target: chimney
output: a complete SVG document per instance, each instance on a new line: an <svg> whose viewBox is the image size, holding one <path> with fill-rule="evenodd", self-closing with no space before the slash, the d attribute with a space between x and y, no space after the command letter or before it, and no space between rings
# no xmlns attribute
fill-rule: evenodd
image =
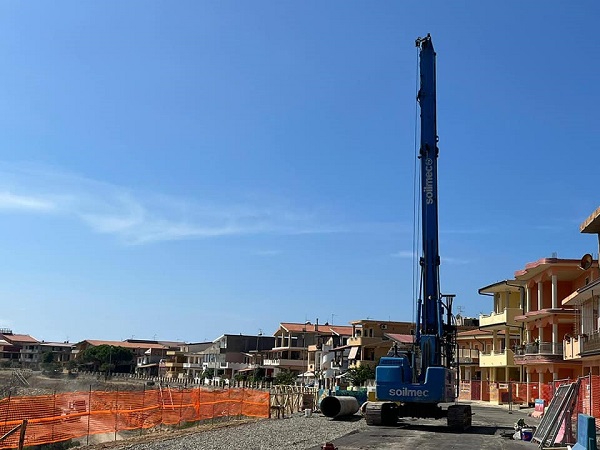
<svg viewBox="0 0 600 450"><path fill-rule="evenodd" d="M315 331L318 331L318 328L319 322L317 317L316 322L314 328Z"/></svg>

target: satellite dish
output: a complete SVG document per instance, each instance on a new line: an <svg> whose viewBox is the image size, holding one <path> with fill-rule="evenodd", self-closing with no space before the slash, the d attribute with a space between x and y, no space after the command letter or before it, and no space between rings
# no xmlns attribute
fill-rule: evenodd
<svg viewBox="0 0 600 450"><path fill-rule="evenodd" d="M590 268L593 262L593 259L592 255L588 253L589 254L585 254L581 259L580 266L583 270L586 270Z"/></svg>

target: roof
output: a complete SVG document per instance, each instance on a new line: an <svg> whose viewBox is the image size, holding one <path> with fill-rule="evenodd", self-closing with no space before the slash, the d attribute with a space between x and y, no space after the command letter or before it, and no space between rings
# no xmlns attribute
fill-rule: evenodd
<svg viewBox="0 0 600 450"><path fill-rule="evenodd" d="M86 342L93 346L108 345L115 346L132 349L168 349L168 347L161 344L147 343L135 343L124 341L115 341L93 340L85 340L78 343L78 345Z"/></svg>
<svg viewBox="0 0 600 450"><path fill-rule="evenodd" d="M580 233L591 233L600 234L600 206L580 225Z"/></svg>
<svg viewBox="0 0 600 450"><path fill-rule="evenodd" d="M350 336L352 335L352 326L330 325L328 323L322 324L314 324L310 322L302 323L288 323L282 322L279 329L277 331L282 328L288 332L307 333L313 333L345 335Z"/></svg>
<svg viewBox="0 0 600 450"><path fill-rule="evenodd" d="M539 319L546 317L555 316L555 318L566 317L572 320L571 317L579 313L579 311L575 309L567 307L568 308L546 308L539 310L530 311L525 314L515 316L515 321L523 322L532 320Z"/></svg>
<svg viewBox="0 0 600 450"><path fill-rule="evenodd" d="M352 326L346 326L330 325L332 326L328 326L328 329L332 331L334 334L341 335L351 336L353 331L353 330Z"/></svg>
<svg viewBox="0 0 600 450"><path fill-rule="evenodd" d="M1 334L0 336L5 340L12 343L39 343L39 341L31 336L30 335L14 334Z"/></svg>
<svg viewBox="0 0 600 450"><path fill-rule="evenodd" d="M76 344L65 342L41 342L40 345L43 346L62 347L66 347L71 348Z"/></svg>
<svg viewBox="0 0 600 450"><path fill-rule="evenodd" d="M414 326L414 322L396 321L385 320L369 319L361 319L363 320L358 320L350 322L350 323L354 325L373 324L373 323L378 324L396 325L405 326Z"/></svg>
<svg viewBox="0 0 600 450"><path fill-rule="evenodd" d="M587 301L592 299L594 290L600 287L600 279L598 279L593 282L585 286L580 288L571 294L562 301L562 304L572 306L577 305L581 305ZM598 295L598 290L596 290L596 295Z"/></svg>
<svg viewBox="0 0 600 450"><path fill-rule="evenodd" d="M470 330L457 333L457 338L465 337L482 336L486 338L491 338L493 334L492 331L487 330L473 329L475 330ZM502 330L498 330L496 335L504 335L506 331ZM515 336L518 335L518 331L510 334Z"/></svg>
<svg viewBox="0 0 600 450"><path fill-rule="evenodd" d="M503 280L481 288L477 292L482 295L503 292L519 292L523 288L525 283L523 281L513 280Z"/></svg>
<svg viewBox="0 0 600 450"><path fill-rule="evenodd" d="M414 342L415 335L406 334L386 333L384 335L395 341L399 343L406 344L410 344Z"/></svg>
<svg viewBox="0 0 600 450"><path fill-rule="evenodd" d="M558 269L555 274L558 276L559 281L572 281L581 275L581 259L561 259L554 257L550 258L543 258L531 263L527 263L524 269L515 271L514 275L517 281L526 281L531 280L550 269Z"/></svg>

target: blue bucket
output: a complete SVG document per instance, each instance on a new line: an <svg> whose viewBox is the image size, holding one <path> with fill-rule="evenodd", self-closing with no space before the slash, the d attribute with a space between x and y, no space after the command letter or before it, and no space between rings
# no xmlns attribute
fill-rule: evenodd
<svg viewBox="0 0 600 450"><path fill-rule="evenodd" d="M531 441L533 436L533 430L528 428L524 428L521 432L522 440L525 441Z"/></svg>

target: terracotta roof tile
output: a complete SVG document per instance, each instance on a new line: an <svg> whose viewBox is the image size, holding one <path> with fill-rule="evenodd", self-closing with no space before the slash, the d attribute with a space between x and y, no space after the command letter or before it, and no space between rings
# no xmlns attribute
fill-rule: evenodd
<svg viewBox="0 0 600 450"><path fill-rule="evenodd" d="M386 333L385 335L389 337L391 339L398 342L405 344L409 344L414 342L415 335L406 334Z"/></svg>
<svg viewBox="0 0 600 450"><path fill-rule="evenodd" d="M1 335L4 339L10 342L14 342L33 343L38 343L39 341L29 335L15 334L5 334Z"/></svg>

